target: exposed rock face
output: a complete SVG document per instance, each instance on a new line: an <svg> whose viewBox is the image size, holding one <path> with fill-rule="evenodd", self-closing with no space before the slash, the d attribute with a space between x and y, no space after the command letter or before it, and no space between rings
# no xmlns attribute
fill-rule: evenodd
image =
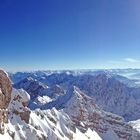
<svg viewBox="0 0 140 140"><path fill-rule="evenodd" d="M78 128L84 133L90 128L91 130L95 130L101 137L104 140L114 139L115 140L138 140L138 139L140 136L138 132L132 128L129 124L125 122L123 118L117 115L101 110L96 104L93 99L84 94L80 89L74 86L75 87L70 88L64 96L59 97L57 101L51 102L47 105L50 109L53 105L54 106L59 109L60 108L61 109L62 108L64 112L68 114L68 115L74 123L77 128ZM113 134L113 139L112 137Z"/></svg>
<svg viewBox="0 0 140 140"><path fill-rule="evenodd" d="M0 109L6 109L7 108L9 104L11 99L12 85L10 80L7 74L2 70L0 70Z"/></svg>
<svg viewBox="0 0 140 140"><path fill-rule="evenodd" d="M29 97L28 93L21 89L19 90L14 89L13 88L11 101L8 108L9 112L8 134L13 140L60 140L79 140L79 134L81 139L81 136L83 140L92 140L92 136L93 137L93 139L95 134L90 130L90 131L89 135L87 130L87 133L83 133L79 131L78 130L72 121L67 114L62 111L59 111L54 108L50 110L42 110L38 109L33 111L31 111L25 106L23 106L23 101L24 103L28 103L29 99ZM98 135L99 138L95 140L101 140ZM7 139L10 140L11 140L11 139Z"/></svg>
<svg viewBox="0 0 140 140"><path fill-rule="evenodd" d="M36 98L38 95L43 93L48 87L49 86L45 86L47 85L40 83L42 82L39 82L31 77L27 77L29 78L26 78L23 80L19 82L19 83L14 86L16 89L21 89L21 88L27 91L29 94L31 98L32 99Z"/></svg>
<svg viewBox="0 0 140 140"><path fill-rule="evenodd" d="M52 89L53 86L58 85L64 89L66 91L71 85L75 85L87 95L94 99L95 100L97 105L104 110L118 115L123 117L126 121L130 121L135 120L140 118L140 88L130 87L126 85L133 84L135 80L126 79L126 77L119 76L115 74L112 73L112 74L105 71L89 72L88 73L75 75L67 74L64 72L55 73L44 76L43 70L41 74L36 74L36 72L24 73L20 74L15 74L14 79L18 79L18 84L16 81L15 87L18 88L22 88L27 91L30 95L34 95L33 97L36 98L42 94L42 92L44 96L44 87L42 88L36 88L38 90L35 90L36 85L35 83L39 83L42 86L44 82L46 84L51 88L47 88L47 90L45 90L46 95L51 95L48 97L52 98L56 96L57 97L61 94L60 90L56 89ZM23 80L23 76L24 78L29 76L30 73L30 77ZM33 106L29 106L30 108ZM126 71L122 72L125 73ZM31 97L32 100L32 96Z"/></svg>
<svg viewBox="0 0 140 140"><path fill-rule="evenodd" d="M29 123L30 114L31 112L29 108L27 108L28 102L29 104L30 97L28 93L22 89L19 90L13 89L12 94L12 96L9 108L8 108L10 112L10 115L8 115L13 117L14 114L18 115L21 119L22 120L23 120L27 123Z"/></svg>
<svg viewBox="0 0 140 140"><path fill-rule="evenodd" d="M2 70L0 70L0 133L4 134L5 128L5 123L8 123L8 115L7 108L9 104L11 99L12 85L10 80L7 74Z"/></svg>
<svg viewBox="0 0 140 140"><path fill-rule="evenodd" d="M70 117L73 121L77 127L83 131L87 130L87 128L89 128L93 130L96 130L97 133L101 135L103 139L105 139L104 136L111 131L115 135L117 139L132 140L137 140L139 136L138 137L138 132L132 129L132 127L125 122L124 122L123 118L114 114L107 112L104 111L99 108L91 98L82 93L76 86L71 94L73 94L73 95L69 101L67 102L65 107L64 110Z"/></svg>

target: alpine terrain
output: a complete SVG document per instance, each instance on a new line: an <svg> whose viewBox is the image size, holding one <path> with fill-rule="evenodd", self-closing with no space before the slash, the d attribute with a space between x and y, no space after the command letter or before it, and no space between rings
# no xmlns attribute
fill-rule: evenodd
<svg viewBox="0 0 140 140"><path fill-rule="evenodd" d="M124 75L110 71L60 71L62 72L54 71L50 72L46 71L11 73L8 74L0 69L0 138L10 140L30 140L31 138L34 140L95 140L140 140L139 122L140 116L140 107L139 86L135 83L135 79L127 77Z"/></svg>

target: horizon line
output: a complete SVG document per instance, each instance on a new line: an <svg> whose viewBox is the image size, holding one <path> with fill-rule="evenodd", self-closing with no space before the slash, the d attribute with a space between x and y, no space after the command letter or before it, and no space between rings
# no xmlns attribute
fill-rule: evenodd
<svg viewBox="0 0 140 140"><path fill-rule="evenodd" d="M140 70L140 68L133 68L130 67L126 68L89 68L85 69L87 68L83 69L82 68L76 69L41 69L27 70L5 70L2 68L0 68L0 69L5 71L9 73L25 72L34 72L45 71L43 72L48 71L55 71L53 72L58 71L91 71L106 70Z"/></svg>

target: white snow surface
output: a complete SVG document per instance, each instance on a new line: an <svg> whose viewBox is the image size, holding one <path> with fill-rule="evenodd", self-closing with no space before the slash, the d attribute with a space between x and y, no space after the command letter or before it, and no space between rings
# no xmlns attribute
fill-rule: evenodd
<svg viewBox="0 0 140 140"><path fill-rule="evenodd" d="M23 90L19 90L13 89L12 95L12 99L9 105L9 111L10 111L8 124L5 124L5 133L4 135L0 134L0 138L2 139L9 140L13 139L14 140L67 140L118 140L123 140L117 136L114 132L113 130L109 129L110 130L104 133L99 133L95 130L89 127L83 131L80 128L80 127L75 124L68 115L63 110L59 110L59 111L55 108L44 110L37 109L33 111L31 111L29 121L29 123L27 123L23 120L21 119L20 115L13 112L13 110L16 110L20 112L24 112L28 108L24 106L23 107L22 101L27 101L29 98L27 94L28 93ZM72 94L71 100L68 104L72 107L72 101L74 106L75 105L77 99L78 103L78 106L82 107L81 104L83 100L83 102L85 106L85 109L92 106L92 100L82 94L82 93L79 89L75 87L74 93L74 97ZM95 104L95 106L91 109L87 110L87 116L91 111L91 115L95 110L96 114L98 111ZM116 126L115 125L113 126L116 130L120 128L120 131L124 129L122 125L122 127ZM86 125L86 121L81 122L81 127L82 125L85 129L84 125ZM117 117L119 116L114 115L112 119L122 119ZM85 100L90 100L85 105ZM102 121L100 125L104 125L102 123ZM80 110L77 110L77 114L78 112ZM102 117L106 114L101 114L103 115ZM112 114L107 114L110 116ZM108 124L106 123L106 125L110 125ZM16 98L19 97L20 95L20 98ZM21 99L24 98L25 96L25 99ZM134 139L132 140L135 140L135 136ZM88 104L91 103L91 105ZM111 124L110 127L112 127ZM105 118L108 119L110 118ZM127 139L122 139L125 140Z"/></svg>
<svg viewBox="0 0 140 140"><path fill-rule="evenodd" d="M10 102L8 110L10 111L8 124L5 124L5 131L4 135L0 134L0 139L10 140L14 139L15 140L56 140L79 140L80 137L84 140L101 140L100 136L99 136L96 132L89 129L84 133L81 132L73 123L67 114L62 111L59 111L54 108L53 109L45 110L36 109L30 113L29 123L27 123L23 120L21 119L20 115L14 113L13 110L16 110L20 112L23 112L28 108L23 106L22 102L26 101L27 103L30 98L24 90L19 90L13 89L11 102ZM20 95L20 98L16 98L19 97Z"/></svg>
<svg viewBox="0 0 140 140"><path fill-rule="evenodd" d="M93 73L92 71L86 72L75 72L69 71L53 73L54 72L40 72L42 71L20 74L22 73L16 74L19 76L13 79L19 81L16 86L24 89L18 89L20 90L13 89L11 101L8 108L9 112L9 119L8 124L5 124L5 131L4 135L0 134L0 139L11 140L56 140L124 140L139 140L140 128L140 122L139 120L128 123L127 124L121 116L125 117L126 120L133 120L140 117L140 95L139 97L140 88L131 87L127 86L136 83L130 80L123 77L114 75L114 73L124 72L120 70L112 71L113 75L106 71L105 72L99 71ZM29 123L26 122L21 118L20 113L25 113L23 112L30 111ZM33 103L32 106L36 105L34 110L30 110L27 106L28 102ZM23 78L21 82L20 79L21 74ZM69 88L74 87L73 90ZM130 70L126 70L127 73ZM119 114L117 115L111 113L113 113Z"/></svg>
<svg viewBox="0 0 140 140"><path fill-rule="evenodd" d="M48 103L44 97L45 96L47 96L54 100L58 98L62 95L72 86L76 86L86 94L95 100L97 105L104 110L118 115L124 117L126 121L130 121L135 120L140 118L140 97L139 92L140 94L140 88L136 86L137 80L135 79L130 79L126 77L123 76L128 74L126 73L134 74L134 72L140 72L140 71L136 70L127 69L125 70L112 70L88 71L70 71L54 72L47 74L48 73L43 71L38 72L24 73L18 73L13 75L11 79L20 79L18 83L14 84L16 88L22 88L28 92L31 96L31 100L29 107L32 109L39 108L43 105L47 104ZM21 78L25 76L25 79ZM44 100L40 102L40 100ZM38 97L40 98L39 100Z"/></svg>
<svg viewBox="0 0 140 140"><path fill-rule="evenodd" d="M133 121L130 121L129 124L135 129L140 132L140 119L137 120Z"/></svg>

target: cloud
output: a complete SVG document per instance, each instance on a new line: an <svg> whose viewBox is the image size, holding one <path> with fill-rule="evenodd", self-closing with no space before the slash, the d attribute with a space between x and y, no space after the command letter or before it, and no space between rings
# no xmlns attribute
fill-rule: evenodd
<svg viewBox="0 0 140 140"><path fill-rule="evenodd" d="M124 61L126 61L130 63L136 63L140 62L139 60L132 58L125 58Z"/></svg>
<svg viewBox="0 0 140 140"><path fill-rule="evenodd" d="M116 60L112 60L108 61L108 63L113 64L126 64L126 62L129 63L140 63L140 60L139 60L132 58L123 58L125 59Z"/></svg>

